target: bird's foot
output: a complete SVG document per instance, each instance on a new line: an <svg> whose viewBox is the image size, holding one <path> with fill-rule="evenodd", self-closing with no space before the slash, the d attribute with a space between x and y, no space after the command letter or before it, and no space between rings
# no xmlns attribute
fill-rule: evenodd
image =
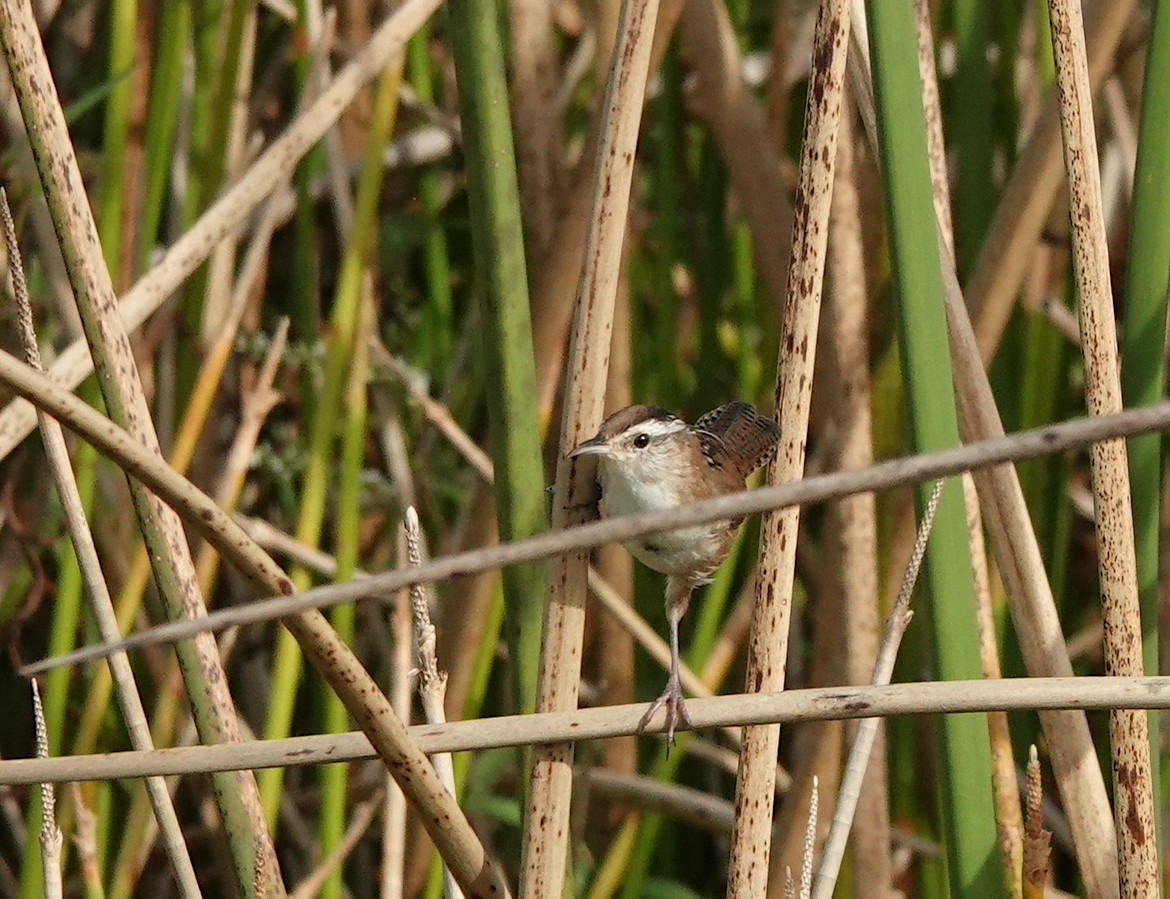
<svg viewBox="0 0 1170 899"><path fill-rule="evenodd" d="M692 722L686 708L684 698L678 678L671 676L662 694L655 700L639 722L638 731L643 731L648 725L660 708L665 710L665 723L668 739L668 748L673 746L675 742L674 736L677 727L681 724L685 730L692 728Z"/></svg>

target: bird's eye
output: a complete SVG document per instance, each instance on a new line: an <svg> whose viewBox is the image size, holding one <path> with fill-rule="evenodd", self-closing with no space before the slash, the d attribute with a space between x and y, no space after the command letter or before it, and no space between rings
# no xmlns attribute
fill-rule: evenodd
<svg viewBox="0 0 1170 899"><path fill-rule="evenodd" d="M650 444L650 435L642 433L636 436L633 442L634 447L639 449L644 448Z"/></svg>

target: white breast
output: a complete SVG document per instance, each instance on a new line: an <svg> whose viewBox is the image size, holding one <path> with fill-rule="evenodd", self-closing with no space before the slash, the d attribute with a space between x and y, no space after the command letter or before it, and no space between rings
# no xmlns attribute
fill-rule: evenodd
<svg viewBox="0 0 1170 899"><path fill-rule="evenodd" d="M716 523L689 527L676 531L655 533L624 544L631 554L653 570L668 574L675 574L705 569L718 562L722 546L721 538L727 526ZM682 505L672 477L655 470L655 466L639 466L637 471L631 472L629 467L606 464L604 458L598 468L602 494L599 505L601 514L606 517L638 514L675 508Z"/></svg>

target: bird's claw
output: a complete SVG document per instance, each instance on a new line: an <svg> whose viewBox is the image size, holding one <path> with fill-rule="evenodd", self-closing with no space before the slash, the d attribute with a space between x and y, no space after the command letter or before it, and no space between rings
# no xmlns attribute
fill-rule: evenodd
<svg viewBox="0 0 1170 899"><path fill-rule="evenodd" d="M680 684L673 676L668 682L663 692L651 705L640 721L638 727L639 732L643 732L660 708L665 710L665 724L668 740L668 749L675 745L675 730L681 724L684 729L690 729L693 725L686 707Z"/></svg>

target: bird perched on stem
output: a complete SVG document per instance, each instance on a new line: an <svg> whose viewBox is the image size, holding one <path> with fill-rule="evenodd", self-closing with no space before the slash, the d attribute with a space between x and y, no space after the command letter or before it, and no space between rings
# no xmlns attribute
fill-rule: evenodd
<svg viewBox="0 0 1170 899"><path fill-rule="evenodd" d="M569 457L598 456L599 513L605 518L670 509L745 489L746 478L772 458L780 435L778 426L745 402L732 402L705 414L693 425L660 408L636 404L614 414L604 421L597 435L574 448ZM639 729L644 728L660 707L664 709L669 742L672 746L677 725L691 726L680 684L679 625L695 588L708 583L728 555L744 519L737 518L651 534L623 544L641 563L667 576L665 606L670 630L671 670L665 689L640 721Z"/></svg>

